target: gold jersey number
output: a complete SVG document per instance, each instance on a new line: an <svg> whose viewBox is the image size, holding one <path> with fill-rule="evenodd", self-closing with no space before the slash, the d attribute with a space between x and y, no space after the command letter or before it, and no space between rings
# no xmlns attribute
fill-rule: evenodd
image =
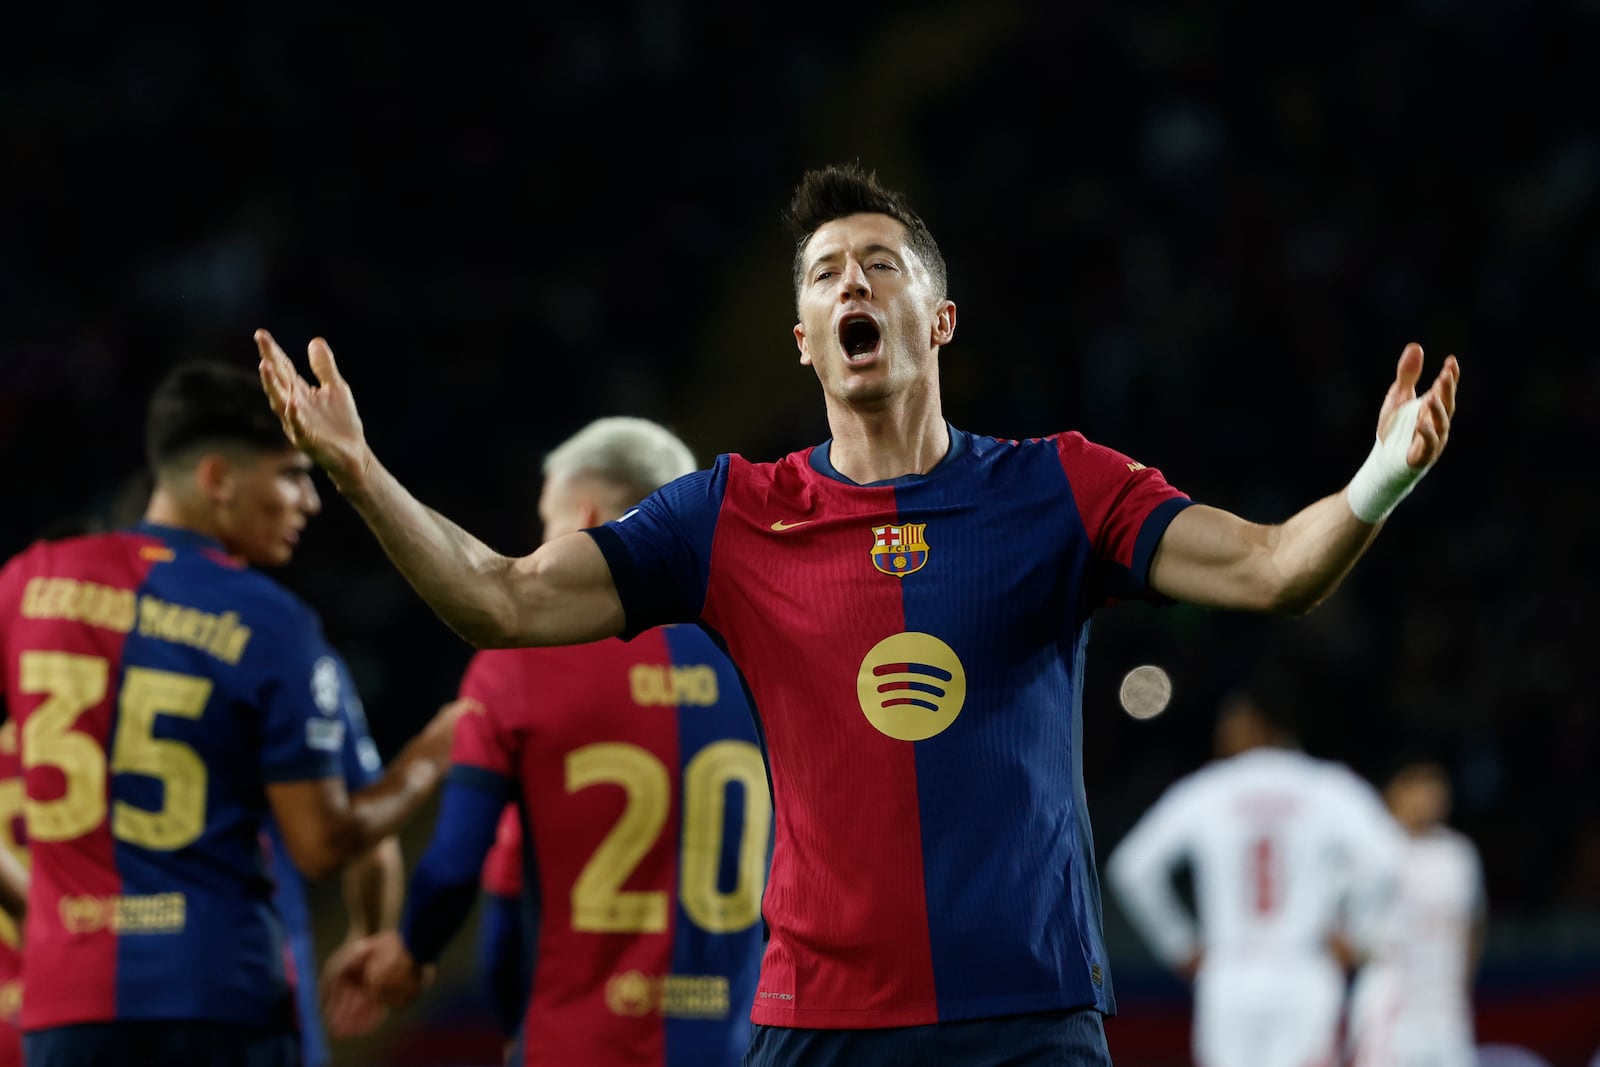
<svg viewBox="0 0 1600 1067"><path fill-rule="evenodd" d="M759 919L771 825L771 802L759 749L748 741L722 740L704 747L684 768L679 900L691 920L710 933L729 933L748 928ZM578 931L614 933L660 933L668 929L669 901L666 891L623 890L623 886L659 839L670 811L670 776L664 764L644 747L607 741L569 752L566 761L566 789L570 794L600 783L622 786L626 797L624 811L582 870L571 891L572 925ZM718 873L725 834L727 789L736 784L743 788L745 805L734 887L724 893L718 886Z"/></svg>
<svg viewBox="0 0 1600 1067"><path fill-rule="evenodd" d="M194 749L181 741L153 736L157 718L164 715L197 720L202 715L214 685L209 679L149 668L127 667L118 697L118 723L109 765L110 774L136 774L157 780L163 786L163 806L154 812L117 799L111 806L111 830L116 839L151 850L174 851L193 843L204 832L208 770ZM28 718L22 733L22 762L25 768L53 767L62 773L66 787L61 796L47 800L27 799L25 808L29 841L58 842L76 839L98 828L107 816L107 756L94 738L73 728L81 715L106 699L110 666L105 658L61 652L32 651L20 657L20 691L46 697Z"/></svg>

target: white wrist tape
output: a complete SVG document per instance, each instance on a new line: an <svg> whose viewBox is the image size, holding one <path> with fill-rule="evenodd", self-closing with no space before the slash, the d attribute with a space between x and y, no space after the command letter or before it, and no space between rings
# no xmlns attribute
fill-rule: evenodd
<svg viewBox="0 0 1600 1067"><path fill-rule="evenodd" d="M1431 468L1431 464L1414 469L1405 462L1423 399L1419 396L1402 405L1392 419L1386 439L1378 440L1370 453L1347 487L1346 496L1349 506L1357 518L1368 524L1375 524L1385 519Z"/></svg>

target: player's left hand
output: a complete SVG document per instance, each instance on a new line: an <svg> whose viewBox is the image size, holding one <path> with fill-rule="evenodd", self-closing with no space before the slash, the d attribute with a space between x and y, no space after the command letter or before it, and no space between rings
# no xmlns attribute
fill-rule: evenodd
<svg viewBox="0 0 1600 1067"><path fill-rule="evenodd" d="M323 968L319 985L322 1007L330 1031L335 1037L344 1038L364 1035L376 1029L387 1016L387 1010L365 987L365 970L371 951L370 938L346 940L330 955Z"/></svg>
<svg viewBox="0 0 1600 1067"><path fill-rule="evenodd" d="M1455 409L1457 385L1460 373L1456 356L1447 356L1440 371L1424 396L1405 461L1413 469L1425 468L1436 461L1444 449ZM1415 397L1423 365L1423 349L1413 341L1405 346L1396 368L1396 376L1383 401L1378 422L1378 437L1384 440L1395 413L1401 406Z"/></svg>

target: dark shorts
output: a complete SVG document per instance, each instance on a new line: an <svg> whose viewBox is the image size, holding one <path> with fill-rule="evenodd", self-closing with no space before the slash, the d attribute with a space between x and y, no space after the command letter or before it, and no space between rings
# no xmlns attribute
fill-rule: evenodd
<svg viewBox="0 0 1600 1067"><path fill-rule="evenodd" d="M291 1031L189 1020L142 1020L120 1022L79 1024L28 1032L23 1037L25 1063L31 1067L268 1067L299 1067L299 1044Z"/></svg>
<svg viewBox="0 0 1600 1067"><path fill-rule="evenodd" d="M1111 1062L1100 1013L1090 1008L899 1028L871 1030L821 1030L756 1025L743 1067L995 1067L1109 1067Z"/></svg>

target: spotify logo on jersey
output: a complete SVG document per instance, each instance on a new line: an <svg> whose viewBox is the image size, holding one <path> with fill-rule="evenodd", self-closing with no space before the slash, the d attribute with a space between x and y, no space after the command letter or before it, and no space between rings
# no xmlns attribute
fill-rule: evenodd
<svg viewBox="0 0 1600 1067"><path fill-rule="evenodd" d="M934 636L919 632L902 632L879 641L865 656L858 671L858 698L866 719L881 733L902 741L918 741L933 737L949 727L962 710L966 694L966 680L963 666L952 648Z"/></svg>

